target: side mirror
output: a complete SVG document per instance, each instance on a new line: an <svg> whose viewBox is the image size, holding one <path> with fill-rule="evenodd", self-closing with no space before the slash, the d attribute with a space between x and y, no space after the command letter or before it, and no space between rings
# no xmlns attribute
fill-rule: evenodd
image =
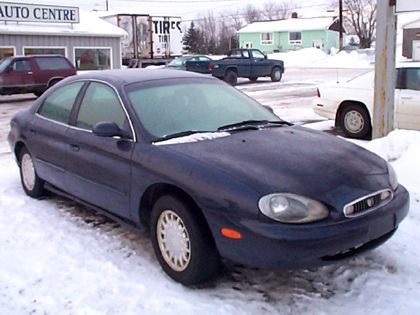
<svg viewBox="0 0 420 315"><path fill-rule="evenodd" d="M266 60L268 58L266 54L264 54L264 59Z"/></svg>
<svg viewBox="0 0 420 315"><path fill-rule="evenodd" d="M93 128L92 130L93 134L94 134L101 137L120 137L124 139L128 139L131 138L130 134L126 131L119 128L117 124L114 122L98 122Z"/></svg>

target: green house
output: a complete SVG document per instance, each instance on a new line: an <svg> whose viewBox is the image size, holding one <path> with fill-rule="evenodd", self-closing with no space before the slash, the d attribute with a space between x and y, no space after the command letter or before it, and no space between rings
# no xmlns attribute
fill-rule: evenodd
<svg viewBox="0 0 420 315"><path fill-rule="evenodd" d="M337 18L327 17L322 18L294 18L274 21L256 22L250 24L239 30L239 41L241 48L256 48L266 53L279 52L313 47L321 49L328 54L332 47L338 48L339 44L339 22Z"/></svg>

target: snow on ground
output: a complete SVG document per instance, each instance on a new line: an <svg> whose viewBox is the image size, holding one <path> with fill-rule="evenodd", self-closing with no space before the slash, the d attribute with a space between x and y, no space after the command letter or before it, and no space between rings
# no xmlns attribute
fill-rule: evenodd
<svg viewBox="0 0 420 315"><path fill-rule="evenodd" d="M338 264L317 269L294 271L269 271L243 268L239 266L228 265L223 275L213 283L199 288L186 288L170 280L160 269L147 236L137 234L78 204L55 196L50 196L42 200L34 200L25 195L20 186L18 170L10 153L0 153L0 314L220 314L356 314L419 314L420 270L418 255L420 248L420 235L418 231L420 220L420 171L418 167L418 157L420 153L420 132L410 131L396 131L383 139L359 143L390 161L394 166L403 184L411 191L411 211L393 238L379 248L364 255Z"/></svg>
<svg viewBox="0 0 420 315"><path fill-rule="evenodd" d="M332 68L372 68L372 62L374 62L374 56L367 51L363 53L359 53L358 51L352 51L350 52L342 51L336 54L329 55L319 49L313 48L307 48L294 51L275 53L268 55L268 58L282 60L284 61L285 67L309 67Z"/></svg>

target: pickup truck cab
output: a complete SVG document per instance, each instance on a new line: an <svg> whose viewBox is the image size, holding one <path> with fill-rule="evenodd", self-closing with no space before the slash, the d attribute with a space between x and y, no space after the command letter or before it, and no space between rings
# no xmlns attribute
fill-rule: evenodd
<svg viewBox="0 0 420 315"><path fill-rule="evenodd" d="M212 62L212 74L213 76L223 80L232 85L237 85L237 77L244 77L254 82L260 77L265 77L269 76L273 82L279 82L281 79L284 72L284 61L267 59L267 56L257 49L234 49L229 51L226 58Z"/></svg>

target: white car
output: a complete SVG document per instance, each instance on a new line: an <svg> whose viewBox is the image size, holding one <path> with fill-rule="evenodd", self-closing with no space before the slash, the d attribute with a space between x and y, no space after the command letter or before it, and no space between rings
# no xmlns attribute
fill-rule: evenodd
<svg viewBox="0 0 420 315"><path fill-rule="evenodd" d="M372 126L371 122L373 111L374 70L368 72L353 78L345 82L326 83L318 87L317 92L317 96L313 102L313 109L318 115L335 120L335 125L342 128L347 137L366 139L371 138ZM420 130L420 62L410 62L398 65L396 78L394 128Z"/></svg>

